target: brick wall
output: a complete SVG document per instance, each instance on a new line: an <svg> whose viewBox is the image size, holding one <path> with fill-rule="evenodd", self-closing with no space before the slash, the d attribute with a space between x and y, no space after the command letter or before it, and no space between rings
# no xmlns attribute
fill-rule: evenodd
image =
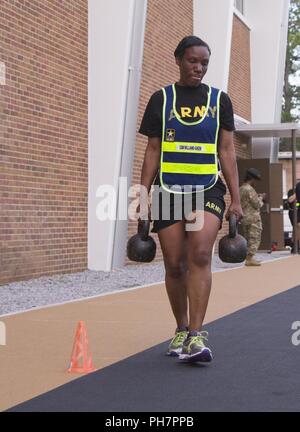
<svg viewBox="0 0 300 432"><path fill-rule="evenodd" d="M232 100L234 107L234 112L238 115L250 121L251 121L251 86L250 63L250 31L246 25L234 14L233 20L232 37L230 68L228 87L228 93Z"/></svg>
<svg viewBox="0 0 300 432"><path fill-rule="evenodd" d="M146 105L151 95L160 88L177 80L179 76L173 53L179 41L185 36L193 34L193 0L148 0L148 5L144 49L141 89L138 116L138 129L140 124ZM135 156L133 168L133 179L132 184L139 184L142 165L145 150L147 143L147 138L137 134L136 141ZM130 222L128 232L129 237L136 233L137 223ZM156 260L162 260L162 256L157 235L152 233L158 246ZM127 259L126 264L130 263Z"/></svg>
<svg viewBox="0 0 300 432"><path fill-rule="evenodd" d="M245 139L240 138L235 135L234 136L234 143L237 159L241 158L245 158L250 159L251 157L250 144L245 142ZM228 234L228 223L225 219L225 216L224 218L222 226L222 227L217 237L216 249L214 250L217 251L218 249L218 242L223 236ZM227 210L229 206L231 201L230 199L230 195L228 192L228 187L227 189L227 193L225 196L226 210Z"/></svg>
<svg viewBox="0 0 300 432"><path fill-rule="evenodd" d="M45 274L63 273L84 270L87 265L87 178L88 174L87 157L88 146L87 125L87 90L88 0L2 0L0 4L0 32L1 42L0 61L6 64L6 86L0 86L1 98L0 114L1 119L0 224L0 283L35 277Z"/></svg>

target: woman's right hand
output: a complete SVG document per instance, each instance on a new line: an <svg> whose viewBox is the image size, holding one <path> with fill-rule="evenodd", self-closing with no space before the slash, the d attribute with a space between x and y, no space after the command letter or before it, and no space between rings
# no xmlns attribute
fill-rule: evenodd
<svg viewBox="0 0 300 432"><path fill-rule="evenodd" d="M225 218L227 220L229 220L230 216L233 213L235 215L237 223L241 222L242 218L243 220L244 215L240 202L231 202L231 203L226 213Z"/></svg>

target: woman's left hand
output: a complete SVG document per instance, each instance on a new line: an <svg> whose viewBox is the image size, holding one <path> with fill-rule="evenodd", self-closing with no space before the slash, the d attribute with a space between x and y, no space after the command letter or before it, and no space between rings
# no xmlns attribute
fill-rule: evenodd
<svg viewBox="0 0 300 432"><path fill-rule="evenodd" d="M237 223L241 221L244 216L243 211L241 207L240 203L236 203L232 202L229 207L227 211L225 216L226 220L229 220L230 214L234 214L236 217Z"/></svg>

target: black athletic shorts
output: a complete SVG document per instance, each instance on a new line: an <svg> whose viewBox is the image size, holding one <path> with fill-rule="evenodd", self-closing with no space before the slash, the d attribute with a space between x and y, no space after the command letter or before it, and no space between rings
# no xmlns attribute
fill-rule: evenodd
<svg viewBox="0 0 300 432"><path fill-rule="evenodd" d="M223 182L219 183L212 188L204 193L204 197L198 202L195 194L190 195L189 201L184 201L184 196L180 195L174 198L174 194L164 191L159 193L159 200L156 195L156 200L152 200L152 215L153 225L152 232L156 233L160 230L174 224L180 220L184 220L184 214L185 208L188 209L187 213L199 209L216 215L220 220L220 228L221 230L223 217L226 205L225 206L224 196L226 192L226 188ZM167 196L169 198L165 200L163 198ZM181 207L180 211L178 212L179 207Z"/></svg>

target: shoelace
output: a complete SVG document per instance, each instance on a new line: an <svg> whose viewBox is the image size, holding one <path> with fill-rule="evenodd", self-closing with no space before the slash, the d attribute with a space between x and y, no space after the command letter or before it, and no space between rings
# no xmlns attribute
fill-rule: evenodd
<svg viewBox="0 0 300 432"><path fill-rule="evenodd" d="M208 340L208 332L206 331L203 331L199 332L198 336L199 336L204 339Z"/></svg>
<svg viewBox="0 0 300 432"><path fill-rule="evenodd" d="M190 341L189 346L192 343L198 343L196 342L203 344L203 339L208 340L208 332L206 331L200 331L202 332L197 332L199 333L195 336L190 336Z"/></svg>
<svg viewBox="0 0 300 432"><path fill-rule="evenodd" d="M182 344L186 338L187 334L187 332L185 331L180 332L176 333L175 338L173 344L176 345Z"/></svg>

